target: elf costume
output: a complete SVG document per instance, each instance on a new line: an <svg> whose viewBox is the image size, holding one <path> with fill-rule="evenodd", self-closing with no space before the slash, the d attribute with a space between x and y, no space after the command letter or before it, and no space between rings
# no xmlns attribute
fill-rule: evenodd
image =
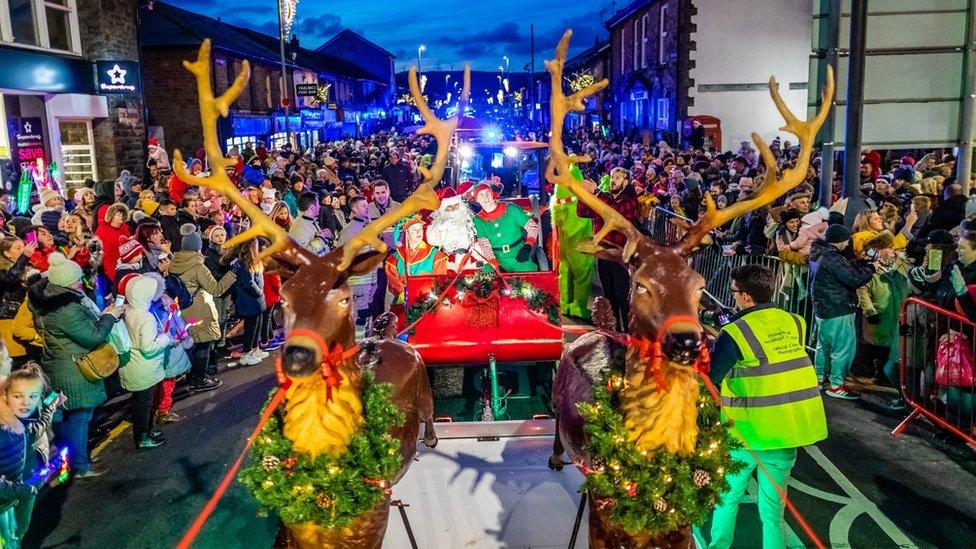
<svg viewBox="0 0 976 549"><path fill-rule="evenodd" d="M446 274L446 268L447 256L437 248L422 240L416 249L411 250L406 242L406 232L409 227L416 224L425 225L420 215L413 215L404 220L400 229L403 235L402 240L397 234L397 242L403 241L385 261L385 267L389 290L394 297L392 304L402 306L405 301L406 276L412 276L430 274Z"/></svg>
<svg viewBox="0 0 976 549"><path fill-rule="evenodd" d="M576 204L577 198L569 189L556 185L551 207L553 226L558 229L560 262L558 275L560 294L560 309L563 314L588 319L590 315L588 303L595 260L593 256L579 252L576 247L582 242L593 237L592 220L579 217L576 213ZM571 169L572 176L582 182L583 176L575 165Z"/></svg>
<svg viewBox="0 0 976 549"><path fill-rule="evenodd" d="M488 239L501 269L506 272L526 272L537 271L539 268L531 253L538 237L538 223L533 219L520 207L511 203L496 203L495 208L490 212L483 210L474 217L475 230L477 235ZM496 200L500 193L487 182L483 182L474 186L472 190L475 198L482 192L491 192Z"/></svg>

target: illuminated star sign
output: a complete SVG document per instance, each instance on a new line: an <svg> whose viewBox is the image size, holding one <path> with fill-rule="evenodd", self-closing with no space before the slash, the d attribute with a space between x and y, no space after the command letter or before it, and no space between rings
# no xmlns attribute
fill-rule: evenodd
<svg viewBox="0 0 976 549"><path fill-rule="evenodd" d="M29 134L30 133L32 133L32 126L30 122L29 121L24 123L24 131Z"/></svg>
<svg viewBox="0 0 976 549"><path fill-rule="evenodd" d="M125 76L127 71L123 69L116 63L113 68L107 72L107 73L111 79L111 84L125 84Z"/></svg>

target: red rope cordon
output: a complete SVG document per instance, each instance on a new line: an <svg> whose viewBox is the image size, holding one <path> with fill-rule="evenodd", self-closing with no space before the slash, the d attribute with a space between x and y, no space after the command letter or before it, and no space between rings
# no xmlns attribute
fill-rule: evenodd
<svg viewBox="0 0 976 549"><path fill-rule="evenodd" d="M184 535L176 549L188 549L198 535L233 481L245 458L261 430L282 402L286 392L286 388L280 387L273 396L256 426L247 440L244 448L223 479L199 515Z"/></svg>

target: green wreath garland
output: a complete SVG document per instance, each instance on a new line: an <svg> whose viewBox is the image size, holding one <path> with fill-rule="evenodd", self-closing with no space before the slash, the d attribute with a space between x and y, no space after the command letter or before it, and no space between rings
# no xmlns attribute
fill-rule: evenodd
<svg viewBox="0 0 976 549"><path fill-rule="evenodd" d="M628 441L623 417L619 411L619 391L623 387L624 353L620 351L614 355L611 365L601 382L594 387L592 403L580 403L578 407L585 421L584 428L588 436L587 451L591 457L592 469L584 470L586 478L582 488L600 503L610 506L610 519L627 532L647 532L654 536L671 532L691 524L700 524L718 503L722 493L728 489L727 476L740 470L743 465L732 460L729 451L742 447L720 419L720 413L709 393L701 384L697 407L699 432L694 454L685 458L663 451L644 456L634 442Z"/></svg>
<svg viewBox="0 0 976 549"><path fill-rule="evenodd" d="M519 277L509 278L507 286L503 285L498 273L493 270L485 270L471 275L459 277L455 283L453 295L449 293L444 296L443 301L453 304L459 303L465 292L472 292L480 298L488 298L492 292L498 291L504 297L523 301L531 311L547 316L548 322L557 326L561 323L558 299L552 294L538 288ZM406 316L407 325L411 325L418 319L429 312L433 314L442 303L437 303L437 298L448 289L450 281L442 278L434 282L429 292L422 294L416 302L407 309Z"/></svg>
<svg viewBox="0 0 976 549"><path fill-rule="evenodd" d="M253 448L250 465L241 471L238 479L250 489L263 508L276 512L285 523L313 522L326 529L343 528L384 499L390 482L400 470L402 460L399 451L400 441L389 435L390 427L403 425L405 415L391 402L392 384L376 383L374 372L366 370L363 374L364 425L350 440L347 451L339 457L321 455L313 459L307 454L294 451L290 440L282 435L282 419L279 413L274 414L259 434Z"/></svg>

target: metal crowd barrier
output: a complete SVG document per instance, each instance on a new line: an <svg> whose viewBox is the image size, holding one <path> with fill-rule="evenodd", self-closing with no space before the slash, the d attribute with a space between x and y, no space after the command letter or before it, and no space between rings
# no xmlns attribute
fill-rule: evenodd
<svg viewBox="0 0 976 549"><path fill-rule="evenodd" d="M908 298L901 308L901 344L900 387L902 395L913 411L891 432L896 436L900 435L910 421L920 415L970 444L976 444L976 414L974 410L974 393L976 389L976 324L963 315L937 306L917 298Z"/></svg>
<svg viewBox="0 0 976 549"><path fill-rule="evenodd" d="M654 210L652 215L643 222L643 229L646 234L659 245L666 246L670 245L676 242L681 238L683 231L668 220L672 218L680 218L692 224L693 220L675 213L662 207L658 206Z"/></svg>
<svg viewBox="0 0 976 549"><path fill-rule="evenodd" d="M731 306L733 302L730 287L732 270L742 265L751 264L760 264L772 269L776 282L775 304L780 308L803 317L807 325L807 347L815 347L817 332L813 316L812 301L809 291L808 267L782 262L778 257L761 254L744 254L726 255L721 246L716 244L706 248L695 255L692 261L692 267L705 278L707 291L724 305Z"/></svg>

